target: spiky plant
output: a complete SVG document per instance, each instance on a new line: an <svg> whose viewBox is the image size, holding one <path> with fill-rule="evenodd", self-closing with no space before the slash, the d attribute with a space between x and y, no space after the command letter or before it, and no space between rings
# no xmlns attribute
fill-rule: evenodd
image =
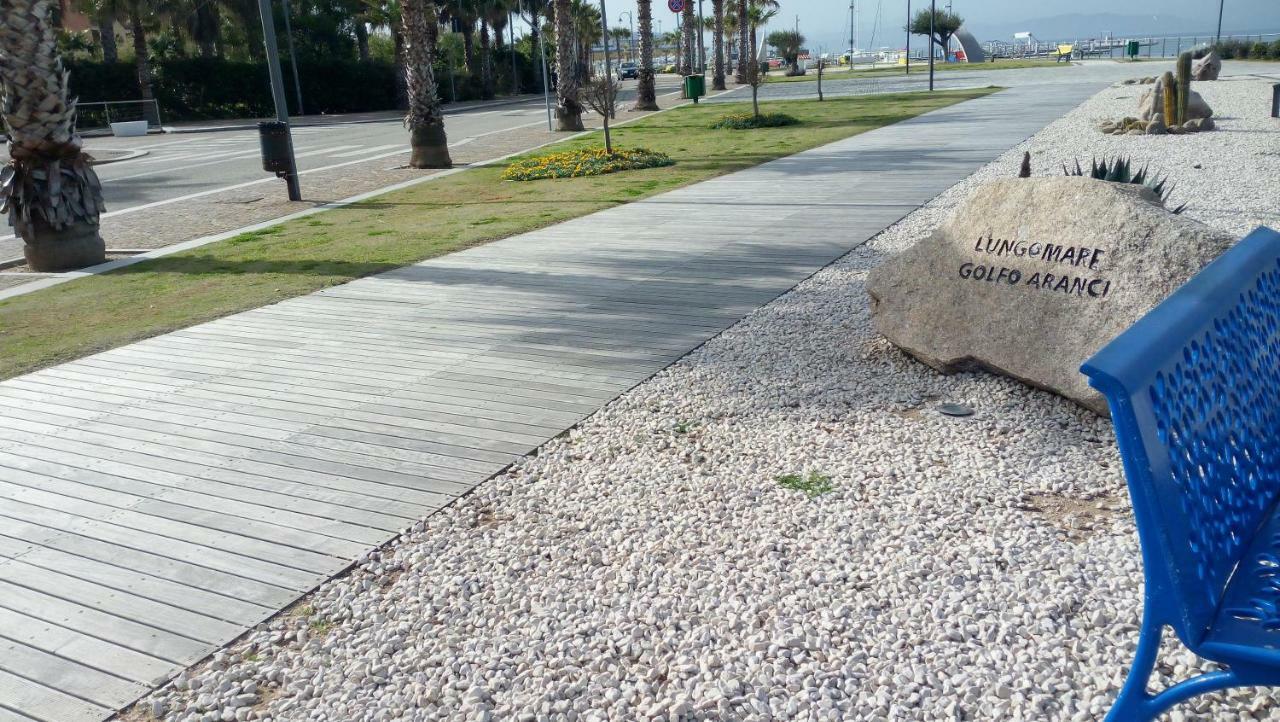
<svg viewBox="0 0 1280 722"><path fill-rule="evenodd" d="M51 0L6 0L0 22L0 86L3 90L2 113L9 139L10 162L0 172L0 212L8 212L11 225L24 240L27 261L34 270L57 271L101 263L105 258L105 248L98 231L99 216L104 209L100 183L75 131L76 101L68 96L68 76L56 51Z"/></svg>
<svg viewBox="0 0 1280 722"><path fill-rule="evenodd" d="M1074 169L1063 166L1064 173L1069 176L1086 176L1098 180L1123 184L1144 185L1152 191L1163 205L1174 188L1168 182L1168 178L1161 178L1150 172L1149 167L1145 165L1135 172L1130 159L1118 157L1109 161L1105 158L1100 160L1092 158L1090 168L1086 171L1077 158ZM1181 214L1186 207L1185 203L1171 211L1176 214Z"/></svg>

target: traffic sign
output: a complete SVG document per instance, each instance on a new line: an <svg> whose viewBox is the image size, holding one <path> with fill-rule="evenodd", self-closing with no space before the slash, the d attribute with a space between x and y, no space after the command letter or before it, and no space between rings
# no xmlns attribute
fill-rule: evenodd
<svg viewBox="0 0 1280 722"><path fill-rule="evenodd" d="M675 13L679 13L683 11L685 6L685 0L668 0L668 6L671 12Z"/></svg>

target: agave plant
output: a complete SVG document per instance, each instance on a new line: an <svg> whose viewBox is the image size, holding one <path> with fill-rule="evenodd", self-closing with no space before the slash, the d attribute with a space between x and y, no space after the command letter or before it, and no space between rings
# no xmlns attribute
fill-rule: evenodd
<svg viewBox="0 0 1280 722"><path fill-rule="evenodd" d="M1162 203L1165 203L1173 188L1168 182L1168 178L1161 178L1150 172L1147 165L1134 172L1131 159L1118 157L1110 161L1105 158L1101 160L1092 159L1090 168L1087 172L1076 158L1074 170L1063 165L1064 173L1069 176L1086 176L1098 180L1126 184L1143 185L1152 190ZM1187 208L1185 203L1172 210L1175 215L1181 213Z"/></svg>
<svg viewBox="0 0 1280 722"><path fill-rule="evenodd" d="M8 0L0 18L0 110L9 139L10 160L0 173L0 213L8 213L11 225L25 242L25 256L34 271L59 271L103 262L105 246L98 232L99 217L104 208L100 183L75 131L75 100L68 95L68 78L56 49L52 12L55 6L50 0Z"/></svg>

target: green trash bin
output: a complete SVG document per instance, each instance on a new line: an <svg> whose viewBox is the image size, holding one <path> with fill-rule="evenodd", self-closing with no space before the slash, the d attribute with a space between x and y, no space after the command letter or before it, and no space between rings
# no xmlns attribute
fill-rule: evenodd
<svg viewBox="0 0 1280 722"><path fill-rule="evenodd" d="M1127 42L1126 49L1126 53L1130 59L1137 58L1140 52L1140 42L1135 40L1131 40Z"/></svg>
<svg viewBox="0 0 1280 722"><path fill-rule="evenodd" d="M690 75L684 77L684 94L685 98L692 99L696 102L698 98L705 96L705 76L701 75Z"/></svg>

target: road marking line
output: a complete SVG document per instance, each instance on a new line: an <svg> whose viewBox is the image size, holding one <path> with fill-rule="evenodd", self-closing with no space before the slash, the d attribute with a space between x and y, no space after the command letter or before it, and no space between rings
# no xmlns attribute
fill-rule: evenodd
<svg viewBox="0 0 1280 722"><path fill-rule="evenodd" d="M235 160L241 160L259 154L259 150L235 152L233 153L221 153L219 159L191 165L183 165L179 170L188 170ZM178 169L160 168L132 175L101 179L103 183L114 182L152 175Z"/></svg>
<svg viewBox="0 0 1280 722"><path fill-rule="evenodd" d="M342 158L351 157L371 153L375 153L396 148L406 147L406 143L398 143L379 146L357 150L331 154L329 157L336 158Z"/></svg>
<svg viewBox="0 0 1280 722"><path fill-rule="evenodd" d="M360 145L339 145L337 146L331 146L304 153L295 153L295 159L300 158L326 154L332 151L341 151L351 149L358 149L364 147Z"/></svg>

